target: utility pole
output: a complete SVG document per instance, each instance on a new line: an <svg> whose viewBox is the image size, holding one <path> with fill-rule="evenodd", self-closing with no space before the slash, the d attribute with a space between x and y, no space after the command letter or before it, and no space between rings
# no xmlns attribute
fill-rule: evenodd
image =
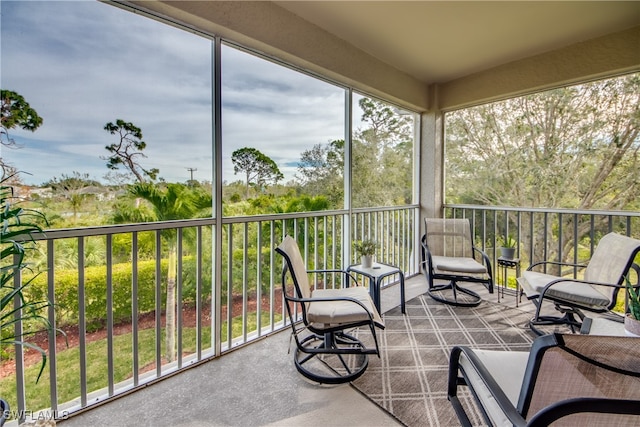
<svg viewBox="0 0 640 427"><path fill-rule="evenodd" d="M198 168L186 168L190 173L190 181L193 181L193 172L198 170L196 169Z"/></svg>

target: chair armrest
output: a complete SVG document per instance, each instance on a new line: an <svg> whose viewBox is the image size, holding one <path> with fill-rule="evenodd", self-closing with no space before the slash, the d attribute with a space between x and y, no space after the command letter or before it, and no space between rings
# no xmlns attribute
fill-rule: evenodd
<svg viewBox="0 0 640 427"><path fill-rule="evenodd" d="M463 352L493 397L503 413L514 426L526 426L526 420L522 417L482 362L470 348L466 346L455 346L451 351L449 366L448 389L448 398L452 403L463 426L471 426L471 423L459 402L454 403L457 399L457 385L466 385L472 389L472 395L477 396L471 385L466 380L463 369L463 377L458 377L458 373L460 369L460 356Z"/></svg>
<svg viewBox="0 0 640 427"><path fill-rule="evenodd" d="M488 275L491 280L489 284L488 289L490 293L493 293L493 287L494 285L493 280L493 276L492 265L489 257L485 252L480 249L475 247L476 246L472 246L473 254L478 253L480 254L483 260L483 264L486 266Z"/></svg>
<svg viewBox="0 0 640 427"><path fill-rule="evenodd" d="M484 264L487 266L490 276L491 274L491 262L489 256L482 250L474 246L473 248L472 246L472 252L475 259L475 253L480 254Z"/></svg>
<svg viewBox="0 0 640 427"><path fill-rule="evenodd" d="M431 270L432 262L432 256L430 251L428 245L426 238L426 234L421 237L421 258L420 263L423 267L424 270L427 271L426 265L428 264L429 266L429 270Z"/></svg>
<svg viewBox="0 0 640 427"><path fill-rule="evenodd" d="M636 274L637 283L635 285L631 284L636 290L637 292L640 288L640 265L634 263L630 265L629 271L634 270ZM628 272L626 277L631 281Z"/></svg>

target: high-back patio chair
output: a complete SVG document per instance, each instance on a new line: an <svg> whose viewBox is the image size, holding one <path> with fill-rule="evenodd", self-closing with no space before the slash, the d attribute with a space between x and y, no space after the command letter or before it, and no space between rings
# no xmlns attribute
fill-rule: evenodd
<svg viewBox="0 0 640 427"><path fill-rule="evenodd" d="M615 233L609 233L601 238L588 264L578 264L544 261L533 264L517 279L524 293L536 306L535 316L530 322L530 328L540 336L545 332L537 326L560 324L568 325L573 332L580 329L584 315L583 310L599 313L607 312L616 306L618 291L625 288L625 277L632 267L640 274L640 270L634 263L634 258L640 250L640 240ZM584 268L583 280L543 273L537 270L549 265L563 267ZM544 300L553 303L560 315L542 315L541 311Z"/></svg>
<svg viewBox="0 0 640 427"><path fill-rule="evenodd" d="M571 335L551 334L539 337L534 342L530 352L479 350L461 346L452 348L449 366L448 397L462 425L472 426L468 413L475 413L458 393L460 386L468 386L486 424L493 426L547 426L558 419L558 426L639 426L640 420L640 339L621 336Z"/></svg>
<svg viewBox="0 0 640 427"><path fill-rule="evenodd" d="M284 259L282 282L287 311L291 324L297 347L294 357L296 367L301 374L310 379L320 383L335 384L354 380L364 373L368 365L368 354L379 354L376 327L384 329L384 324L366 288L358 285L354 278L343 270L311 270L307 271L296 241L289 236L275 249ZM309 273L335 273L342 276L343 287L334 289L314 289L309 280ZM371 333L368 347L348 330L367 325ZM292 286L288 286L287 277L291 278ZM359 329L360 335L364 331Z"/></svg>
<svg viewBox="0 0 640 427"><path fill-rule="evenodd" d="M460 306L477 306L482 299L477 293L459 285L460 282L482 283L493 294L493 274L490 260L484 252L474 246L468 219L447 219L425 218L425 233L422 237L421 266L428 283L428 293L433 299L445 303ZM445 280L446 284L436 283L436 280Z"/></svg>

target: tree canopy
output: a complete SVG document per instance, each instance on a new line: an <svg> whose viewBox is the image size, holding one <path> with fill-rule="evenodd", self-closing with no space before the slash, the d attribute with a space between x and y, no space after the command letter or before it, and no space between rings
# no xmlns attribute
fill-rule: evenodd
<svg viewBox="0 0 640 427"><path fill-rule="evenodd" d="M38 114L21 95L13 91L0 89L0 145L7 147L17 147L15 141L9 134L9 129L19 128L28 131L33 132L42 125L43 120ZM0 153L0 166L2 169L2 178L16 171L5 160Z"/></svg>
<svg viewBox="0 0 640 427"><path fill-rule="evenodd" d="M558 89L457 111L446 116L446 202L478 203L490 205L509 206L616 210L639 208L640 180L638 157L640 146L640 75L634 74L625 77Z"/></svg>
<svg viewBox="0 0 640 427"><path fill-rule="evenodd" d="M54 193L58 194L65 198L69 203L72 209L74 222L76 219L80 208L90 192L86 191L87 189L101 187L100 183L94 180L91 180L88 173L81 174L81 172L73 171L71 175L65 174L63 172L59 178L55 177L43 185L51 187Z"/></svg>
<svg viewBox="0 0 640 427"><path fill-rule="evenodd" d="M413 184L413 117L409 115L404 115L390 105L370 98L363 98L358 102L362 113L363 126L355 131L353 141L352 155L353 159L352 186L352 206L357 207L386 206L404 205L412 202Z"/></svg>
<svg viewBox="0 0 640 427"><path fill-rule="evenodd" d="M402 115L388 104L368 98L362 98L358 103L361 110L363 125L354 132L352 144L352 181L351 189L352 203L354 207L382 206L392 206L411 203L413 187L413 118L408 115ZM335 207L341 207L344 196L344 172L345 144L344 140L336 140L324 145L318 144L302 153L297 176L305 192L313 196L322 195L328 198Z"/></svg>
<svg viewBox="0 0 640 427"><path fill-rule="evenodd" d="M136 177L136 181L142 183L148 179L155 180L159 172L158 168L146 169L141 166L138 159L147 157L142 151L146 148L146 143L143 139L142 130L132 123L117 119L115 124L111 122L107 123L103 129L113 135L118 135L119 141L113 144L108 145L104 148L113 155L100 158L107 161L107 168L114 170L118 169L122 166Z"/></svg>
<svg viewBox="0 0 640 427"><path fill-rule="evenodd" d="M565 208L585 210L627 210L636 211L640 209L640 166L638 157L640 148L640 74L633 75L576 86L562 88L453 112L446 116L446 202L488 205L546 208ZM572 246L575 231L570 227L565 227L559 239L563 244L560 259L566 259ZM537 235L526 237L534 242L545 242L544 225L522 225L534 227ZM590 222L580 222L575 230L578 238L587 237L591 226ZM537 244L535 250L542 251L546 249ZM607 217L603 215L598 221L607 222Z"/></svg>
<svg viewBox="0 0 640 427"><path fill-rule="evenodd" d="M312 148L301 153L301 158L298 168L298 173L296 177L300 182L305 193L314 196L326 196L334 207L341 207L343 202L344 188L343 176L344 164L344 140L334 140L327 144L316 144Z"/></svg>
<svg viewBox="0 0 640 427"><path fill-rule="evenodd" d="M284 178L277 165L271 158L254 148L245 147L235 150L232 154L232 159L235 174L241 173L245 173L246 197L249 197L249 186L252 185L259 189L268 183L276 184Z"/></svg>

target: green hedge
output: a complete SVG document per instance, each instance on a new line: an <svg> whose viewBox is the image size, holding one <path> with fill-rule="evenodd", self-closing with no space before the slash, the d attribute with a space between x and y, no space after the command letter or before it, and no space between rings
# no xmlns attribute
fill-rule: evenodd
<svg viewBox="0 0 640 427"><path fill-rule="evenodd" d="M106 266L96 266L85 268L85 308L87 327L90 330L103 326L106 321ZM55 305L57 326L63 326L67 324L77 324L79 318L78 295L78 275L76 270L57 270L55 277ZM113 265L112 269L113 303L113 318L115 323L132 319L132 263L122 263ZM138 313L145 313L155 310L155 274L156 264L155 260L138 261L138 286L137 293ZM183 258L183 280L182 303L195 303L195 260L191 258ZM27 289L27 297L34 300L45 300L47 293L47 274L41 274L34 279ZM162 310L166 300L166 274L168 265L166 260L161 260L161 267L162 282L161 286ZM204 275L203 286L203 292L210 288L211 278L210 273Z"/></svg>
<svg viewBox="0 0 640 427"><path fill-rule="evenodd" d="M88 330L94 330L106 325L106 266L86 266L84 270L85 296L85 316ZM78 297L78 272L74 269L55 271L55 299L56 321L58 327L78 323L79 316ZM132 320L132 265L129 261L112 265L113 305L113 318L115 323ZM155 274L156 264L155 260L138 261L138 278L137 301L139 314L155 311ZM183 304L195 303L196 295L196 259L191 256L183 256L182 261L182 293L181 300ZM233 281L232 288L234 293L243 293L244 261L243 250L236 250L233 254L232 273ZM29 299L38 301L45 300L47 295L47 273L35 277L24 294ZM249 293L256 291L256 249L250 249L247 254L249 264L246 277ZM211 294L212 273L210 268L202 268L202 300L205 301ZM263 249L262 258L263 267L262 292L269 292L269 249ZM168 260L161 260L161 309L164 310L166 299L166 279ZM226 302L227 280L228 273L226 270L227 262L223 260L223 272L222 301Z"/></svg>

